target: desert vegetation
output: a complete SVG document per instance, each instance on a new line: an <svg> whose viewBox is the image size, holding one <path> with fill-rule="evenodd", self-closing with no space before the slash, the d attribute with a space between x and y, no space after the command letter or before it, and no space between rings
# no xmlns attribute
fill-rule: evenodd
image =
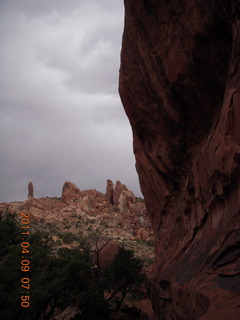
<svg viewBox="0 0 240 320"><path fill-rule="evenodd" d="M28 255L29 267L28 276L30 280L29 286L30 308L21 308L22 289L20 280L24 273L21 269L21 232L18 220L14 215L7 214L0 220L0 240L1 244L0 257L0 271L2 280L0 284L0 301L1 319L8 320L36 320L65 319L84 320L125 319L122 307L125 300L132 300L148 296L148 282L143 272L144 261L134 255L133 251L120 246L119 251L109 265L103 267L97 258L103 248L110 239L101 238L99 234L93 234L88 237L84 237L80 234L76 236L67 231L59 235L62 241L58 241L57 246L47 230L34 228L29 237L30 246ZM73 242L78 243L72 248L62 247L62 243L69 244Z"/></svg>

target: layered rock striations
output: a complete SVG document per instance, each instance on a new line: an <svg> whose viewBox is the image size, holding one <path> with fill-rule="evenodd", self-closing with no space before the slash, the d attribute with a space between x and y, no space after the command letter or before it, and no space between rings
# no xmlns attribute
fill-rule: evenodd
<svg viewBox="0 0 240 320"><path fill-rule="evenodd" d="M154 279L152 291L153 306L157 319L194 320L236 320L240 318L240 125L240 1L190 0L185 1L175 0L147 0L125 1L125 25L122 48L120 76L120 94L126 112L132 127L136 166L155 236L155 250Z"/></svg>

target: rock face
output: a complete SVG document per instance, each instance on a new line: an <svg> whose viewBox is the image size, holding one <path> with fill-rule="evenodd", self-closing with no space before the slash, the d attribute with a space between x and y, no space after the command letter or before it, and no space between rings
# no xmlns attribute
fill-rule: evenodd
<svg viewBox="0 0 240 320"><path fill-rule="evenodd" d="M240 67L240 32L239 1L191 0L182 1L178 0L141 0L137 1L125 1L126 12L121 59L120 80L120 95L133 131L134 152L136 157L136 165L155 237L155 248L154 281L152 291L153 308L157 319L194 320L238 320L240 312L240 192Z"/></svg>
<svg viewBox="0 0 240 320"><path fill-rule="evenodd" d="M118 205L120 197L123 191L127 189L125 185L121 184L122 183L118 180L117 179L114 190L113 191L113 204Z"/></svg>
<svg viewBox="0 0 240 320"><path fill-rule="evenodd" d="M29 182L28 187L28 198L33 198L34 196L34 190L33 183L31 182Z"/></svg>
<svg viewBox="0 0 240 320"><path fill-rule="evenodd" d="M74 183L68 181L64 183L62 191L62 199L63 201L78 200L80 198L81 194L80 190L79 189Z"/></svg>
<svg viewBox="0 0 240 320"><path fill-rule="evenodd" d="M130 212L137 215L140 214L144 214L145 210L145 204L137 201L136 197L132 191L128 190L128 188L118 180L116 181L115 188L113 183L111 180L107 180L106 193L106 197L108 202L118 207L119 211L122 213L126 213Z"/></svg>
<svg viewBox="0 0 240 320"><path fill-rule="evenodd" d="M114 261L115 257L118 253L119 249L119 245L118 243L114 241L109 241L111 242L100 244L102 243L98 244L99 255L98 260L99 258L99 262L98 262L101 267L109 267L112 262Z"/></svg>
<svg viewBox="0 0 240 320"><path fill-rule="evenodd" d="M108 179L107 181L106 192L106 198L109 203L113 204L113 195L114 185L112 181Z"/></svg>

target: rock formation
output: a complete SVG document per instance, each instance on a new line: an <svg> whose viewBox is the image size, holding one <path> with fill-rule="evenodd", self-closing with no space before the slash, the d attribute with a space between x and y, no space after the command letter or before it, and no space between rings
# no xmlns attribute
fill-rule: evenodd
<svg viewBox="0 0 240 320"><path fill-rule="evenodd" d="M93 189L80 191L73 183L65 182L63 190L63 198L53 197L39 198L35 198L21 202L21 201L6 203L0 203L0 220L7 214L13 214L21 219L21 212L27 212L31 214L31 223L37 226L44 225L44 229L52 235L54 241L59 241L59 235L55 236L57 227L61 234L70 232L76 235L82 234L85 237L91 237L93 244L97 238L104 246L108 243L108 239L114 240L122 245L124 242L130 249L134 248L135 252L138 251L138 255L143 258L149 259L153 259L153 247L152 243L153 237L149 220L146 215L146 211L144 203L140 202L133 203L135 209L134 213L130 211L122 213L118 207L107 202L106 195ZM145 243L136 241L136 240L145 239ZM69 248L70 244L63 244ZM106 247L102 252L108 251ZM79 245L78 241L75 245Z"/></svg>
<svg viewBox="0 0 240 320"><path fill-rule="evenodd" d="M80 197L81 193L79 189L74 183L68 181L64 183L62 191L62 199L63 201L78 200Z"/></svg>
<svg viewBox="0 0 240 320"><path fill-rule="evenodd" d="M152 235L150 225L145 213L145 209L137 211L133 213L129 212L122 214L117 206L110 203L106 200L106 195L96 190L85 190L80 192L78 188L71 182L66 182L63 188L62 197L57 197L35 198L30 200L7 203L0 203L0 221L7 214L12 214L16 215L16 219L22 220L22 213L29 213L31 217L31 227L33 232L37 230L43 230L49 234L49 238L53 241L55 250L62 248L79 250L79 241L86 239L89 243L91 247L92 256L100 267L108 267L113 261L120 247L124 246L127 249L134 250L135 256L143 259L146 263L150 263L154 256L154 248L152 244ZM134 310L125 310L128 316L124 315L118 319L136 319L136 316L131 317L129 314L137 315L137 319L147 319L152 320L152 312L149 299L144 300L132 301L127 301L127 306ZM71 319L75 316L70 313L71 309L68 314L61 313L57 319ZM144 270L148 277L152 274L149 267ZM95 272L100 270L95 266L92 271ZM140 208L144 208L144 203L140 202ZM141 239L145 239L145 241L136 241ZM70 307L74 310L73 306Z"/></svg>
<svg viewBox="0 0 240 320"><path fill-rule="evenodd" d="M113 203L116 205L118 205L119 201L119 199L124 189L125 190L126 190L126 186L122 184L121 183L119 180L117 180L115 186L115 187L113 191Z"/></svg>
<svg viewBox="0 0 240 320"><path fill-rule="evenodd" d="M145 0L133 1L125 1L125 25L122 48L120 76L120 94L126 112L132 126L134 150L141 188L145 199L155 236L156 255L154 267L154 279L152 293L153 308L157 319L173 320L238 320L240 312L240 232L240 199L239 195L240 159L240 28L240 1L192 0Z"/></svg>
<svg viewBox="0 0 240 320"><path fill-rule="evenodd" d="M136 202L136 198L133 192L127 189L126 185L122 184L121 183L120 181L116 181L115 187L113 191L113 201L114 205L117 205L120 211L120 212L125 213L123 212L128 212L130 208L129 205L131 203Z"/></svg>
<svg viewBox="0 0 240 320"><path fill-rule="evenodd" d="M106 198L109 203L113 204L113 195L114 185L112 181L108 179L107 181L106 192Z"/></svg>
<svg viewBox="0 0 240 320"><path fill-rule="evenodd" d="M108 203L115 204L113 205L117 206L121 213L125 213L130 212L137 215L140 214L144 214L146 210L145 209L145 204L138 202L133 192L129 190L128 189L127 187L118 180L116 181L115 188L113 183L111 180L107 180L106 192L106 196Z"/></svg>
<svg viewBox="0 0 240 320"><path fill-rule="evenodd" d="M34 196L34 190L33 183L31 182L29 182L28 187L28 198L33 198Z"/></svg>

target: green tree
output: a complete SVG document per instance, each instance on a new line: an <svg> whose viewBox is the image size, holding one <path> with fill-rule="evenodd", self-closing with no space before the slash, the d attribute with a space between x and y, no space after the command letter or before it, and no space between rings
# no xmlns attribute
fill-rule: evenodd
<svg viewBox="0 0 240 320"><path fill-rule="evenodd" d="M1 276L0 287L0 302L1 318L7 320L11 320L15 319L15 315L20 311L20 304L16 303L20 296L20 290L19 281L21 272L20 271L20 257L19 250L18 246L20 242L20 228L17 222L15 215L6 214L4 217L1 217L0 224L0 272Z"/></svg>
<svg viewBox="0 0 240 320"><path fill-rule="evenodd" d="M20 242L20 231L19 233L20 227L18 221L17 223L16 215L11 214L7 214L0 218L0 245L1 243L0 252L0 259L5 255L14 247Z"/></svg>
<svg viewBox="0 0 240 320"><path fill-rule="evenodd" d="M134 257L133 251L125 249L124 247L121 247L116 257L110 266L104 270L105 280L105 286L107 294L106 298L109 303L111 312L113 313L118 312L127 294L135 294L146 281L146 276L142 273L143 263L139 258Z"/></svg>
<svg viewBox="0 0 240 320"><path fill-rule="evenodd" d="M29 253L25 254L25 259L30 261L30 270L26 272L21 271L22 254L21 239L21 228L15 217L7 215L0 221L0 239L1 243L0 266L1 279L0 286L0 300L1 320L50 320L70 306L76 307L78 311L74 320L109 320L114 313L118 312L127 294L132 294L144 283L144 276L141 272L142 268L142 263L140 259L135 258L132 251L121 248L115 259L109 267L103 269L99 263L99 259L93 262L91 244L84 238L79 241L79 247L74 249L60 248L57 252L53 250L51 239L46 232L37 231L29 235ZM29 293L31 307L22 309L20 298L22 294L21 280L24 276L30 279ZM101 251L103 244L97 244L97 250ZM95 242L97 238L93 237Z"/></svg>

